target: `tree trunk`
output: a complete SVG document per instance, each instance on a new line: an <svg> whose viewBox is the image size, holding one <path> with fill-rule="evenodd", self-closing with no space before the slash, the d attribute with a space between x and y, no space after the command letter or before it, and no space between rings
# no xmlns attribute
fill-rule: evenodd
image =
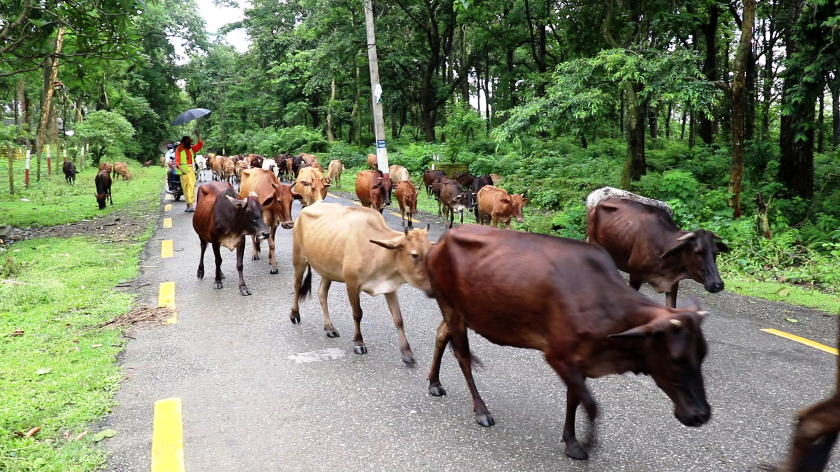
<svg viewBox="0 0 840 472"><path fill-rule="evenodd" d="M331 91L330 102L328 107L328 111L326 119L327 122L326 129L327 138L329 143L334 143L335 137L333 131L332 107L335 100L336 88L335 79L331 79Z"/></svg>
<svg viewBox="0 0 840 472"><path fill-rule="evenodd" d="M756 102L756 90L757 70L756 66L757 58L751 44L749 57L746 68L746 104L745 127L745 132L744 137L745 141L749 141L753 140L755 132Z"/></svg>
<svg viewBox="0 0 840 472"><path fill-rule="evenodd" d="M684 110L683 111L681 123L681 130L680 139L681 143L684 140L685 136L685 132L688 113L688 111L687 107L682 109Z"/></svg>
<svg viewBox="0 0 840 472"><path fill-rule="evenodd" d="M623 189L630 189L630 181L638 181L646 173L645 150L645 107L644 103L639 103L638 94L641 90L641 85L631 83L627 85L628 130L627 141L627 155L621 177L621 185Z"/></svg>
<svg viewBox="0 0 840 472"><path fill-rule="evenodd" d="M22 112L23 90L23 79L19 78L18 82L14 88L14 115L15 125L21 126L22 122Z"/></svg>
<svg viewBox="0 0 840 472"><path fill-rule="evenodd" d="M834 71L835 79L831 85L832 103L832 136L833 148L836 150L840 144L840 76L838 76L838 71Z"/></svg>
<svg viewBox="0 0 840 472"><path fill-rule="evenodd" d="M36 179L40 180L40 154L45 141L47 128L51 112L52 102L55 88L54 84L57 79L59 61L57 57L53 57L50 61L48 57L44 62L45 66L44 77L44 92L41 110L41 115L38 130L37 150L39 154ZM65 33L65 27L59 27L55 43L55 55L60 54L63 46Z"/></svg>
<svg viewBox="0 0 840 472"><path fill-rule="evenodd" d="M659 108L655 106L650 106L649 102L645 102L645 107L647 111L647 116L649 124L649 128L650 136L653 140L658 138L658 118Z"/></svg>
<svg viewBox="0 0 840 472"><path fill-rule="evenodd" d="M713 2L709 8L709 21L700 27L704 35L706 51L705 59L703 63L703 73L709 82L714 82L718 80L717 59L717 33L720 11L718 6ZM700 127L699 134L704 143L708 144L712 144L714 137L714 121L707 118L705 114L701 114L700 119Z"/></svg>
<svg viewBox="0 0 840 472"><path fill-rule="evenodd" d="M817 134L818 132L817 141L817 153L823 153L824 151L824 88L822 88L819 93L818 106L818 121Z"/></svg>
<svg viewBox="0 0 840 472"><path fill-rule="evenodd" d="M743 173L743 163L745 143L745 126L747 110L747 90L746 86L748 63L751 59L751 47L755 14L755 0L744 0L744 6L740 42L737 54L732 89L732 159L728 191L730 195L729 204L733 209L735 218L741 218L741 197Z"/></svg>
<svg viewBox="0 0 840 472"><path fill-rule="evenodd" d="M774 56L771 41L770 43L769 39L764 41L765 55L765 60L763 76L762 105L762 136L765 140L769 138L770 119L770 108L772 99L773 73L773 60ZM774 33L774 25L773 21L769 21L768 29L770 38Z"/></svg>
<svg viewBox="0 0 840 472"><path fill-rule="evenodd" d="M620 94L620 109L619 114L620 130L622 135L624 135L625 129L624 125L625 123L625 91L621 89Z"/></svg>
<svg viewBox="0 0 840 472"><path fill-rule="evenodd" d="M354 103L355 119L354 125L355 131L355 136L352 131L350 138L355 138L355 142L356 146L361 146L362 124L362 118L361 120L362 111L361 100L360 69L357 58L354 58L355 66L355 105Z"/></svg>
<svg viewBox="0 0 840 472"><path fill-rule="evenodd" d="M667 114L665 120L665 130L666 138L670 140L671 130L671 123L672 107L672 103L670 102L668 103Z"/></svg>
<svg viewBox="0 0 840 472"><path fill-rule="evenodd" d="M688 137L689 144L689 148L692 149L695 147L696 141L696 121L695 114L693 108L689 111L689 139Z"/></svg>

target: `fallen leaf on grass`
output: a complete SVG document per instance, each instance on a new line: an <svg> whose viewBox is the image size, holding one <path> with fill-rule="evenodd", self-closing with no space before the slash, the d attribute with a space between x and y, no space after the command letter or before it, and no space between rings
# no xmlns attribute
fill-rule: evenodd
<svg viewBox="0 0 840 472"><path fill-rule="evenodd" d="M782 296L784 297L789 295L789 293L788 289L784 288L780 290L776 293L780 296Z"/></svg>
<svg viewBox="0 0 840 472"><path fill-rule="evenodd" d="M797 323L800 321L794 318L785 318L786 321L793 323Z"/></svg>
<svg viewBox="0 0 840 472"><path fill-rule="evenodd" d="M90 346L92 347L90 348L97 348L102 347L102 344L94 344Z"/></svg>
<svg viewBox="0 0 840 472"><path fill-rule="evenodd" d="M12 332L9 336L14 337L18 336L22 336L24 333L24 331L20 329L16 329L16 330Z"/></svg>
<svg viewBox="0 0 840 472"><path fill-rule="evenodd" d="M75 438L74 441L79 441L85 437L88 433L88 431L84 431Z"/></svg>
<svg viewBox="0 0 840 472"><path fill-rule="evenodd" d="M31 429L25 434L26 439L27 438L31 438L32 437L40 431L42 429L39 427L35 427Z"/></svg>
<svg viewBox="0 0 840 472"><path fill-rule="evenodd" d="M47 374L51 372L51 369L49 368L41 368L43 369L39 369L36 371L36 375L43 375Z"/></svg>
<svg viewBox="0 0 840 472"><path fill-rule="evenodd" d="M106 438L110 438L114 436L117 432L114 430L104 430L92 436L92 440L95 442L98 442Z"/></svg>

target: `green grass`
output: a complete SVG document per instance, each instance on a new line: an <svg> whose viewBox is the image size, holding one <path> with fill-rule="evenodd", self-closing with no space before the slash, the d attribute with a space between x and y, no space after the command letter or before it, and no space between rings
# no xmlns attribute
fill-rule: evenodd
<svg viewBox="0 0 840 472"><path fill-rule="evenodd" d="M816 290L811 290L796 286L774 282L766 282L746 279L733 275L729 275L724 271L721 276L725 281L727 290L741 294L771 300L783 302L794 305L805 306L822 310L829 313L840 315L840 298L836 295L823 293Z"/></svg>
<svg viewBox="0 0 840 472"><path fill-rule="evenodd" d="M15 161L15 194L10 196L8 185L8 164L4 160L0 165L0 207L0 225L8 224L16 227L43 226L57 225L110 214L116 211L131 208L139 202L154 199L162 189L164 176L164 169L160 167L143 168L138 162L128 162L131 180L115 180L112 185L114 205L109 204L105 210L99 210L95 197L96 191L94 181L96 170L92 168L85 168L76 177L75 187L67 184L60 168L50 177L46 177L46 169L42 166L42 181L36 182L32 174L29 190L24 188L24 170L22 161Z"/></svg>

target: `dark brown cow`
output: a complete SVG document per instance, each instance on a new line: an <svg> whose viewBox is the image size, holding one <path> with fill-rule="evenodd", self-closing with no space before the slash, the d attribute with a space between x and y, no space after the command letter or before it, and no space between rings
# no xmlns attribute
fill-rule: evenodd
<svg viewBox="0 0 840 472"><path fill-rule="evenodd" d="M432 184L431 189L431 193L434 198L439 201L440 199L440 193L442 186L445 182L455 182L448 179L447 175L441 175L436 177ZM440 210L441 208L439 204L439 210L438 214L440 217Z"/></svg>
<svg viewBox="0 0 840 472"><path fill-rule="evenodd" d="M467 173L457 173L453 175L453 179L459 183L462 187L466 188L470 188L472 184L476 177L471 174Z"/></svg>
<svg viewBox="0 0 840 472"><path fill-rule="evenodd" d="M728 246L714 233L702 229L691 232L681 230L665 210L628 199L607 198L588 210L587 219L587 241L604 247L612 257L619 269L629 274L631 287L638 289L645 282L651 285L659 292L666 292L666 305L675 308L679 281L688 277L702 284L709 293L716 293L724 289L724 283L721 279L716 266L716 258L719 253L729 251Z"/></svg>
<svg viewBox="0 0 840 472"><path fill-rule="evenodd" d="M78 173L77 169L72 161L65 161L63 164L63 172L65 175L66 182L72 185L76 184L75 183L75 177Z"/></svg>
<svg viewBox="0 0 840 472"><path fill-rule="evenodd" d="M106 198L110 200L110 204L113 205L113 201L111 193L112 180L110 176L110 169L101 169L95 177L96 194L95 194L100 211L101 210L106 208Z"/></svg>
<svg viewBox="0 0 840 472"><path fill-rule="evenodd" d="M584 383L586 379L628 372L650 375L672 401L676 418L686 426L700 426L711 418L711 409L706 399L701 367L707 352L707 345L701 329L705 313L696 309L673 309L662 306L627 286L606 251L597 246L574 240L472 225L468 225L447 231L427 255L426 266L433 293L445 318L438 328L434 357L429 375L429 392L435 396L445 395L438 376L442 357L450 341L472 396L477 423L489 427L495 423L473 382L467 327L495 344L539 350L567 387L566 419L563 434L567 456L585 460L589 456L575 437L575 416L578 405L583 404L591 421L597 416L597 404Z"/></svg>
<svg viewBox="0 0 840 472"><path fill-rule="evenodd" d="M197 276L201 280L204 276L204 256L208 242L212 245L216 263L215 282L214 289L223 288L221 266L222 261L220 247L224 246L231 250L237 249L237 261L236 265L239 277L239 291L242 296L252 295L245 283L243 275L243 262L246 235L258 235L264 239L270 236L262 216L262 207L256 196L250 196L243 200L238 199L230 183L212 182L198 188L196 208L193 218L193 226L201 241L201 253Z"/></svg>
<svg viewBox="0 0 840 472"><path fill-rule="evenodd" d="M439 202L439 214L442 207L444 219L449 221L448 227L452 228L454 221L454 213L460 212L460 224L463 224L463 214L465 210L469 211L472 206L473 201L472 194L469 190L465 190L460 186L458 182L451 180L445 180L440 183Z"/></svg>
<svg viewBox="0 0 840 472"><path fill-rule="evenodd" d="M364 170L358 173L355 185L356 194L363 206L375 209L381 214L386 205L386 192L383 183L383 174L379 171Z"/></svg>
<svg viewBox="0 0 840 472"><path fill-rule="evenodd" d="M282 185L272 171L261 169L249 169L243 171L239 194L240 198L245 198L254 192L262 206L262 213L263 221L270 230L270 236L268 237L270 274L278 274L277 262L275 256L275 237L278 226L290 230L294 224L291 207L294 199L302 199L302 195L295 192L292 185ZM260 239L256 235L252 235L253 251L252 260L259 260L261 249Z"/></svg>
<svg viewBox="0 0 840 472"><path fill-rule="evenodd" d="M263 165L264 159L264 157L260 155L253 155L250 159L250 164L252 168L256 168L261 169Z"/></svg>
<svg viewBox="0 0 840 472"><path fill-rule="evenodd" d="M431 189L432 185L436 179L440 176L445 176L445 172L440 170L426 170L423 174L423 179L425 187L427 192L427 197L432 195Z"/></svg>
<svg viewBox="0 0 840 472"><path fill-rule="evenodd" d="M408 221L408 227L409 229L413 228L413 216L416 212L417 198L418 194L416 188L412 182L408 181L400 181L397 185L395 193L400 209L402 227L406 225L406 217Z"/></svg>

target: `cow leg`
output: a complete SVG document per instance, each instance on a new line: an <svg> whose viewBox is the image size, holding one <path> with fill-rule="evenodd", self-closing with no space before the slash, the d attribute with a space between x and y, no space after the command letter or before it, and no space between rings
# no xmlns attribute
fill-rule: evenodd
<svg viewBox="0 0 840 472"><path fill-rule="evenodd" d="M666 294L666 306L673 308L676 308L676 302L679 284L679 280L673 284L671 288Z"/></svg>
<svg viewBox="0 0 840 472"><path fill-rule="evenodd" d="M204 257L207 246L207 241L202 239L200 242L201 249L200 254L200 261L197 272L197 279L204 279Z"/></svg>
<svg viewBox="0 0 840 472"><path fill-rule="evenodd" d="M429 385L428 389L430 394L434 396L443 396L447 393L443 388L440 382L439 376L442 359L447 345L449 344L451 337L448 327L445 321L441 321L438 327L435 342L435 349L432 363L427 377L429 381Z"/></svg>
<svg viewBox="0 0 840 472"><path fill-rule="evenodd" d="M301 294L301 291L303 284L304 273L307 267L306 261L301 258L296 254L293 254L294 278L294 291L293 302L290 315L290 319L293 324L300 324L299 302ZM298 248L296 244L294 248Z"/></svg>
<svg viewBox="0 0 840 472"><path fill-rule="evenodd" d="M335 338L339 337L339 333L334 326L331 320L328 309L328 294L332 281L322 276L319 292L319 299L322 309L324 317L324 329L328 338Z"/></svg>
<svg viewBox="0 0 840 472"><path fill-rule="evenodd" d="M269 254L269 262L271 267L270 274L278 274L279 272L277 267L277 263L275 253L275 238L278 226L276 224L272 226L269 239L268 238Z"/></svg>
<svg viewBox="0 0 840 472"><path fill-rule="evenodd" d="M212 245L215 257L215 262L216 268L214 289L219 289L223 288L222 279L224 278L222 274L221 269L222 259L220 249L220 244L217 242L213 242Z"/></svg>
<svg viewBox="0 0 840 472"><path fill-rule="evenodd" d="M629 285L636 290L640 290L641 284L642 286L643 281L641 278L636 275L632 274L630 274L629 279Z"/></svg>
<svg viewBox="0 0 840 472"><path fill-rule="evenodd" d="M360 304L360 291L358 286L347 283L347 289L349 300L352 310L355 327L354 338L354 352L361 355L368 352L364 343L360 328L360 324L362 319L363 314Z"/></svg>
<svg viewBox="0 0 840 472"><path fill-rule="evenodd" d="M237 246L237 265L236 265L239 277L239 291L242 296L247 296L252 294L248 289L245 283L243 274L244 264L244 256L246 240L244 234Z"/></svg>
<svg viewBox="0 0 840 472"><path fill-rule="evenodd" d="M415 363L415 358L408 342L404 330L404 325L398 300L397 292L385 293L385 296L389 309L392 315L395 326L398 331L402 360L406 365L413 366Z"/></svg>
<svg viewBox="0 0 840 472"><path fill-rule="evenodd" d="M581 460L588 460L588 454L576 439L575 424L576 411L579 404L583 403L594 432L594 420L597 416L597 404L585 385L585 377L561 358L554 355L549 350L546 354L546 360L562 379L567 387L567 407L563 435L563 439L566 444L565 454L574 459Z"/></svg>
<svg viewBox="0 0 840 472"><path fill-rule="evenodd" d="M466 328L462 323L456 323L448 322L449 329L451 334L451 341L454 354L458 362L467 383L473 402L476 422L480 425L485 427L489 427L495 424L495 422L488 410L475 385L472 373L472 357L469 347L469 343Z"/></svg>
<svg viewBox="0 0 840 472"><path fill-rule="evenodd" d="M401 219L401 226L405 226L405 212L402 208L400 213Z"/></svg>
<svg viewBox="0 0 840 472"><path fill-rule="evenodd" d="M252 235L253 252L252 257L252 261L259 260L260 258L260 250L261 252L260 244L261 246L260 241L257 237L256 235Z"/></svg>

